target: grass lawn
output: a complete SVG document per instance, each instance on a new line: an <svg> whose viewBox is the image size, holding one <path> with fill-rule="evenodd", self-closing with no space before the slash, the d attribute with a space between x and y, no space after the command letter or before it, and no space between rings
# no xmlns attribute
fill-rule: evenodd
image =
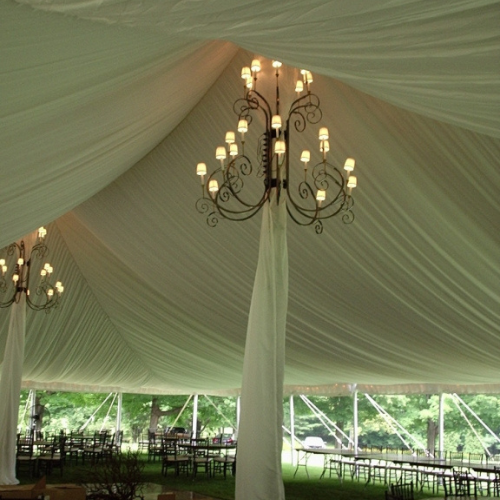
<svg viewBox="0 0 500 500"><path fill-rule="evenodd" d="M308 479L304 469L299 469L296 478L292 478L296 469L290 463L283 463L283 478L287 500L318 500L325 499L348 500L384 500L386 486L379 484L365 486L362 482L347 480L341 482L337 479L329 478L318 479L322 471L322 466L308 466L310 479ZM161 473L161 462L148 462L146 454L141 459L145 465L143 472L144 482L166 485L173 490L192 491L205 494L223 500L234 500L235 479L232 475L224 479L222 475L208 479L203 474L194 479L185 475L175 477L173 471L169 470L168 476L164 477ZM63 475L56 469L47 479L47 483L53 484L62 483L73 483L80 484L88 481L87 476L89 467L71 465L73 466L65 466ZM22 484L32 484L35 480L23 475L18 477ZM424 493L416 492L415 499L422 499L433 496L428 492Z"/></svg>

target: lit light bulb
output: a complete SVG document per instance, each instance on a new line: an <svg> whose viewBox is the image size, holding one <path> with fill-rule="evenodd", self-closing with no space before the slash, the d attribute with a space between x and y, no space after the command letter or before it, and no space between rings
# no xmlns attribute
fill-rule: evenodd
<svg viewBox="0 0 500 500"><path fill-rule="evenodd" d="M251 70L256 73L261 71L261 65L259 60L255 59L252 62L251 66Z"/></svg>
<svg viewBox="0 0 500 500"><path fill-rule="evenodd" d="M224 146L220 146L216 148L216 159L220 160L224 160L226 157L226 150Z"/></svg>
<svg viewBox="0 0 500 500"><path fill-rule="evenodd" d="M357 180L356 176L354 176L350 175L348 180L347 187L351 189L355 188L357 185Z"/></svg>
<svg viewBox="0 0 500 500"><path fill-rule="evenodd" d="M245 134L248 130L248 123L246 119L240 119L238 122L238 132L242 133L241 134L241 139L243 143L244 140L244 136Z"/></svg>
<svg viewBox="0 0 500 500"><path fill-rule="evenodd" d="M241 71L241 78L245 80L246 81L250 79L251 79L251 71L249 67L243 67Z"/></svg>
<svg viewBox="0 0 500 500"><path fill-rule="evenodd" d="M286 148L285 146L285 142L282 140L277 140L275 143L275 153L279 155L280 156L285 153Z"/></svg>
<svg viewBox="0 0 500 500"><path fill-rule="evenodd" d="M300 93L304 90L304 88L302 80L297 80L295 90L295 92Z"/></svg>
<svg viewBox="0 0 500 500"><path fill-rule="evenodd" d="M308 150L303 150L301 156L300 160L306 164L310 161L310 151Z"/></svg>
<svg viewBox="0 0 500 500"><path fill-rule="evenodd" d="M205 163L198 163L197 166L196 174L201 176L205 176L207 172L207 167Z"/></svg>
<svg viewBox="0 0 500 500"><path fill-rule="evenodd" d="M329 133L327 128L325 127L321 127L319 131L319 140L321 141L328 140L329 138Z"/></svg>
<svg viewBox="0 0 500 500"><path fill-rule="evenodd" d="M279 129L282 127L282 123L280 115L274 115L272 118L272 128L275 129Z"/></svg>
<svg viewBox="0 0 500 500"><path fill-rule="evenodd" d="M348 175L352 172L355 166L355 160L352 158L347 158L344 165L344 169L346 170Z"/></svg>
<svg viewBox="0 0 500 500"><path fill-rule="evenodd" d="M235 133L232 131L227 131L225 137L225 141L227 144L231 144L235 142Z"/></svg>
<svg viewBox="0 0 500 500"><path fill-rule="evenodd" d="M219 189L217 180L213 179L209 181L209 192L213 194L211 195L215 195Z"/></svg>
<svg viewBox="0 0 500 500"><path fill-rule="evenodd" d="M316 200L318 201L318 205L322 205L321 204L326 198L326 191L324 190L318 190L316 196Z"/></svg>

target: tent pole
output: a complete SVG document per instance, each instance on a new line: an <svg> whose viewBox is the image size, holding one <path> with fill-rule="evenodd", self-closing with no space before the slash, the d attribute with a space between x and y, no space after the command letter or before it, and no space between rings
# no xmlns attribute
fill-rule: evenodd
<svg viewBox="0 0 500 500"><path fill-rule="evenodd" d="M292 466L296 466L295 459L294 449L295 441L295 425L294 402L293 395L290 395L289 401L290 407L290 420L291 442L291 448L290 452L291 458L291 462Z"/></svg>
<svg viewBox="0 0 500 500"><path fill-rule="evenodd" d="M237 419L236 428L236 439L238 438L240 421L241 401L241 397L239 396L237 397L236 408L236 421Z"/></svg>
<svg viewBox="0 0 500 500"><path fill-rule="evenodd" d="M121 427L122 409L122 394L123 396L122 392L118 393L117 411L116 420L116 427L115 436L119 436L120 434Z"/></svg>
<svg viewBox="0 0 500 500"><path fill-rule="evenodd" d="M353 448L356 453L358 449L358 391L354 389L353 396Z"/></svg>
<svg viewBox="0 0 500 500"><path fill-rule="evenodd" d="M17 432L23 364L25 347L26 319L26 293L21 293L18 303L11 304L10 315L0 379L0 420L0 485L12 485L20 483L16 476L16 462ZM35 232L24 238L25 247L30 253L36 238Z"/></svg>
<svg viewBox="0 0 500 500"><path fill-rule="evenodd" d="M198 405L198 396L196 393L193 398L193 404L192 425L192 438L196 438L198 433L197 426Z"/></svg>
<svg viewBox="0 0 500 500"><path fill-rule="evenodd" d="M444 404L445 394L441 392L439 403L439 445L440 458L444 458Z"/></svg>

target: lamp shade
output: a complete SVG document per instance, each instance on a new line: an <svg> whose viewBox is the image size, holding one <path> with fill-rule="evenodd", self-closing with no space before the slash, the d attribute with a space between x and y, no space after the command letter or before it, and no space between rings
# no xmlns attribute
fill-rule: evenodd
<svg viewBox="0 0 500 500"><path fill-rule="evenodd" d="M254 59L252 62L251 66L251 70L254 72L259 72L261 69L261 65L259 60L258 59Z"/></svg>
<svg viewBox="0 0 500 500"><path fill-rule="evenodd" d="M251 71L249 67L243 67L241 71L241 77L242 79L247 80L251 79Z"/></svg>
<svg viewBox="0 0 500 500"><path fill-rule="evenodd" d="M226 157L226 150L224 146L218 146L216 150L216 159L220 160L224 160Z"/></svg>
<svg viewBox="0 0 500 500"><path fill-rule="evenodd" d="M238 123L238 132L242 133L246 133L248 130L248 123L246 119L240 119Z"/></svg>
<svg viewBox="0 0 500 500"><path fill-rule="evenodd" d="M321 202L325 200L326 198L326 191L324 190L318 190L316 196L316 200L319 202Z"/></svg>
<svg viewBox="0 0 500 500"><path fill-rule="evenodd" d="M215 193L217 192L219 188L217 180L213 179L211 180L210 180L208 188L211 193Z"/></svg>
<svg viewBox="0 0 500 500"><path fill-rule="evenodd" d="M207 167L205 163L198 163L197 166L196 173L201 176L206 175L207 171Z"/></svg>
<svg viewBox="0 0 500 500"><path fill-rule="evenodd" d="M309 162L310 160L310 151L308 150L303 150L301 156L300 160L305 163Z"/></svg>
<svg viewBox="0 0 500 500"><path fill-rule="evenodd" d="M279 155L280 155L284 154L286 150L285 143L283 140L277 140L275 144L275 153Z"/></svg>
<svg viewBox="0 0 500 500"><path fill-rule="evenodd" d="M329 133L327 128L325 127L321 127L319 131L319 136L318 136L320 141L324 141L329 139Z"/></svg>
<svg viewBox="0 0 500 500"><path fill-rule="evenodd" d="M347 158L344 165L344 169L349 173L354 169L355 165L355 160L352 158Z"/></svg>

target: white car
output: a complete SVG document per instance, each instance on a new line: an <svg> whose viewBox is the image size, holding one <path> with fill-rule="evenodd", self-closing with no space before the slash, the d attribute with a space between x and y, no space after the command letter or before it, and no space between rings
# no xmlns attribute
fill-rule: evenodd
<svg viewBox="0 0 500 500"><path fill-rule="evenodd" d="M318 437L306 437L304 441L303 442L303 447L306 448L324 448L326 447L325 443L322 438Z"/></svg>

